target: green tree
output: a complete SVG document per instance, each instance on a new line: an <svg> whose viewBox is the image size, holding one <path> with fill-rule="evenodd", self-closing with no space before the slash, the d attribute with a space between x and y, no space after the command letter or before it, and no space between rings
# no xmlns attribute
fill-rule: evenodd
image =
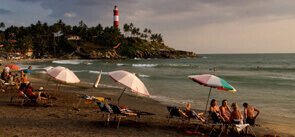
<svg viewBox="0 0 295 137"><path fill-rule="evenodd" d="M5 23L3 22L0 23L0 28L6 29L5 28Z"/></svg>
<svg viewBox="0 0 295 137"><path fill-rule="evenodd" d="M130 32L130 26L128 24L124 24L123 29L125 33L125 37L128 37L128 33Z"/></svg>

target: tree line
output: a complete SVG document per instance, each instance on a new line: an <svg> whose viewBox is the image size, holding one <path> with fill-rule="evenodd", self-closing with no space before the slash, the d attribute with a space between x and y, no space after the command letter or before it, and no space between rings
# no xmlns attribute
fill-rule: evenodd
<svg viewBox="0 0 295 137"><path fill-rule="evenodd" d="M56 56L64 55L64 53L69 53L75 50L77 46L83 46L83 42L91 42L95 43L99 45L103 45L107 48L111 48L119 43L125 44L126 39L132 39L136 38L145 40L152 43L163 43L163 39L161 34L153 34L151 29L145 28L141 33L140 28L134 26L133 23L125 24L123 26L124 35L120 30L113 27L104 27L100 24L95 26L89 27L82 21L79 22L78 25L66 25L61 19L51 25L49 25L45 22L38 21L34 24L27 26L13 26L6 27L5 22L0 22L0 45L4 45L0 50L8 52L19 52L24 53L30 49L33 50L35 55L46 54ZM70 36L79 36L80 39L74 40L70 40L66 39Z"/></svg>

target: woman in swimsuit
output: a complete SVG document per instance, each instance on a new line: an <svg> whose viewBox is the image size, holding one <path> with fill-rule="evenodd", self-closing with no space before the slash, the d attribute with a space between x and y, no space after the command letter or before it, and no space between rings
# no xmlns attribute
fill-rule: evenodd
<svg viewBox="0 0 295 137"><path fill-rule="evenodd" d="M212 99L210 104L210 108L209 113L210 114L212 119L214 123L221 123L222 121L220 112L219 107L216 100L214 99Z"/></svg>

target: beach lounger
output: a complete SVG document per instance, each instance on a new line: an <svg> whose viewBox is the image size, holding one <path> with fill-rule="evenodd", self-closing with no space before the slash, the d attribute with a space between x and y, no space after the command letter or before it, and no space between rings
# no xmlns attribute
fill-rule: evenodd
<svg viewBox="0 0 295 137"><path fill-rule="evenodd" d="M87 104L95 104L97 102L101 102L110 101L111 99L112 98L99 97L86 95L82 95L81 97L80 95L80 98L76 106L75 106L77 110L80 105L82 101L83 99L84 101L84 103Z"/></svg>
<svg viewBox="0 0 295 137"><path fill-rule="evenodd" d="M114 120L118 120L117 127L118 129L122 118L126 118L131 117L135 118L135 121L139 122L137 121L142 117L140 116L147 115L155 115L152 113L146 112L138 110L123 108L122 108L117 105L104 103L102 102L96 102L100 109L104 114L104 115L107 114L106 125L108 125L110 120L111 116L114 116Z"/></svg>
<svg viewBox="0 0 295 137"><path fill-rule="evenodd" d="M135 117L137 122L138 119L136 119L141 117L136 113L131 110L127 109L121 109L118 105L114 105L110 104L111 107L113 111L114 116L115 115L114 119L118 119L117 126L118 129L122 118L131 117Z"/></svg>
<svg viewBox="0 0 295 137"><path fill-rule="evenodd" d="M256 137L256 135L252 128L249 124L236 124L232 125L233 127L233 132L234 132L238 135L248 135L249 133L253 136Z"/></svg>
<svg viewBox="0 0 295 137"><path fill-rule="evenodd" d="M98 106L100 110L101 115L102 113L102 117L103 119L106 115L107 117L107 119L105 121L105 125L109 125L110 117L113 112L113 111L109 105L106 105L106 103L100 102L96 102L96 103Z"/></svg>
<svg viewBox="0 0 295 137"><path fill-rule="evenodd" d="M17 91L19 92L17 93L10 98L10 103L15 104L19 104L20 106L27 105L38 105L38 101L41 101L43 105L46 105L48 102L49 100L50 104L48 105L53 106L53 100L55 100L55 98L51 97L44 97L40 96L42 97L35 99L30 98L25 94L23 94L25 93L21 91Z"/></svg>
<svg viewBox="0 0 295 137"><path fill-rule="evenodd" d="M168 122L169 122L171 118L175 118L175 117L182 121L184 124L186 120L188 124L189 122L190 124L191 120L196 120L200 121L199 119L192 117L191 117L186 114L185 113L185 108L181 108L176 106L167 106L167 109L169 113L167 117L168 118Z"/></svg>
<svg viewBox="0 0 295 137"><path fill-rule="evenodd" d="M10 99L10 103L17 104L21 105L19 106L28 105L35 105L37 104L37 100L35 99L31 99L25 94L21 91L16 95L12 96Z"/></svg>
<svg viewBox="0 0 295 137"><path fill-rule="evenodd" d="M249 124L234 124L218 123L208 123L208 125L212 127L210 132L209 135L210 136L215 136L220 137L223 133L227 134L228 133L232 134L232 136L240 136L249 135L248 132L251 132L250 135L256 137L255 133L252 128ZM215 128L218 127L219 127L219 129ZM213 134L216 133L218 134Z"/></svg>
<svg viewBox="0 0 295 137"><path fill-rule="evenodd" d="M168 123L170 123L171 118L177 118L180 122L181 120L181 124L177 124L178 128L182 127L186 127L190 125L193 125L194 127L194 131L192 132L198 132L198 129L206 122L203 118L202 120L198 117L204 113L202 113L196 114L198 118L194 117L191 116L186 114L185 112L185 108L180 108L176 106L167 106L167 109L169 113L167 117L168 119ZM191 110L194 112L197 110Z"/></svg>

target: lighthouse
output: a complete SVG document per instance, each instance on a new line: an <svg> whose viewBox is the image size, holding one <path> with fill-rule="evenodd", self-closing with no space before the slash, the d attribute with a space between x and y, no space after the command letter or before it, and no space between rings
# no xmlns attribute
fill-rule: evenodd
<svg viewBox="0 0 295 137"><path fill-rule="evenodd" d="M119 11L117 6L115 4L113 12L114 14L114 25L113 23L114 28L118 28L119 26Z"/></svg>

